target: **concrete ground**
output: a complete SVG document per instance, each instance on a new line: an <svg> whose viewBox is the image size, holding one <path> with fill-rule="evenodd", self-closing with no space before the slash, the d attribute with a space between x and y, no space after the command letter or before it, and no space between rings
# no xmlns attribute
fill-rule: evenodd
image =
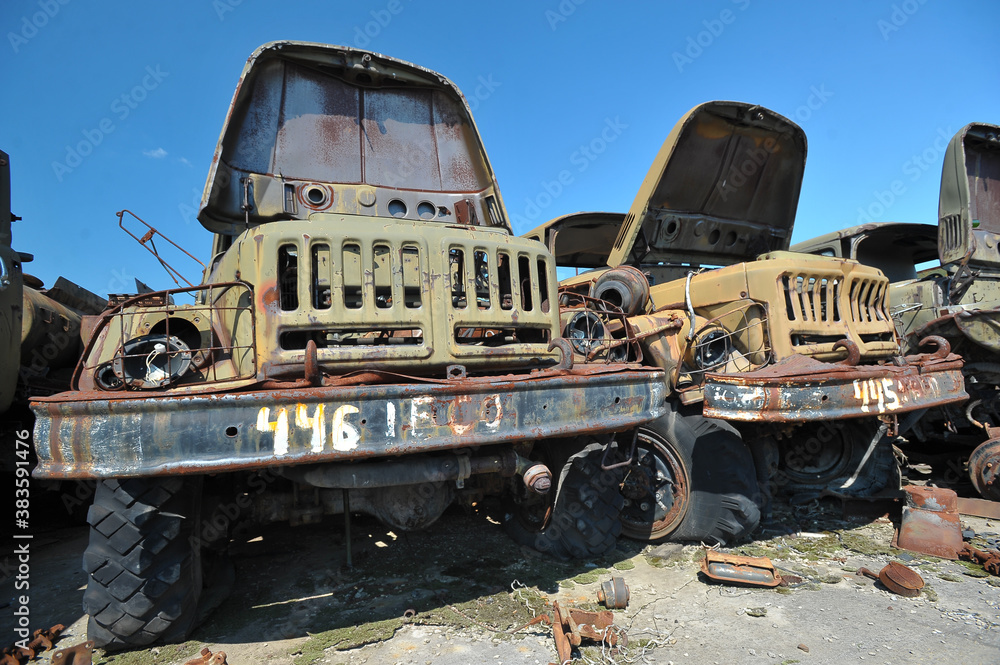
<svg viewBox="0 0 1000 665"><path fill-rule="evenodd" d="M548 608L552 601L595 609L598 585L613 574L624 577L632 592L628 609L615 612L615 624L628 634L629 646L612 655L593 645L576 652L582 663L715 663L724 664L859 663L1000 664L1000 578L984 576L978 567L895 550L889 544L893 529L888 520L841 519L837 507L815 505L779 511L754 542L727 551L769 556L784 574L799 577L789 588L761 589L709 584L699 573L700 546L621 544L613 554L600 560L561 564L522 551L507 538L489 506L472 515L454 508L425 533L395 533L368 519L355 519L352 569L346 569L340 519L308 527L272 529L232 548L235 578L231 594L186 643L111 655L95 654L94 662L121 665L180 665L206 647L227 652L229 665L383 664L550 663L557 659L550 628L542 624L511 632ZM80 608L86 578L79 567L87 536L85 528L64 528L36 534L32 547L31 626L69 625L61 647L84 641L86 622ZM854 573L861 565L877 571L892 559L908 564L922 575L927 585L919 598L903 598ZM980 546L996 540L1000 522L963 517L964 525L981 535ZM0 614L3 636L13 635L13 603Z"/></svg>

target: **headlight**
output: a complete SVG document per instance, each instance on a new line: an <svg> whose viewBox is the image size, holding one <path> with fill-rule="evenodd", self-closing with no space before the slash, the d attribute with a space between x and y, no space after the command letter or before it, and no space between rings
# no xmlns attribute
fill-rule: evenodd
<svg viewBox="0 0 1000 665"><path fill-rule="evenodd" d="M730 332L720 328L715 328L700 334L696 339L694 347L694 360L699 369L706 370L726 364L733 350Z"/></svg>

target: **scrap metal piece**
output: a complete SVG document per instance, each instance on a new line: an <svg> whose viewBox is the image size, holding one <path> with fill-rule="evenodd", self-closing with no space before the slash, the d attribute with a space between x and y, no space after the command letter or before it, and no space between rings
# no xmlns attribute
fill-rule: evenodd
<svg viewBox="0 0 1000 665"><path fill-rule="evenodd" d="M595 612L573 608L562 609L557 600L553 605L554 619L552 623L553 633L560 665L572 661L572 648L580 646L583 639L601 642L611 647L627 645L627 635L623 632L615 629L613 613L609 610ZM542 620L538 617L528 625Z"/></svg>
<svg viewBox="0 0 1000 665"><path fill-rule="evenodd" d="M200 656L187 661L184 665L227 665L226 656L225 652L220 651L214 654L205 646L200 652Z"/></svg>
<svg viewBox="0 0 1000 665"><path fill-rule="evenodd" d="M27 644L27 648L35 653L51 650L65 628L64 624L57 624L46 630L40 629L35 630L33 634L33 639Z"/></svg>
<svg viewBox="0 0 1000 665"><path fill-rule="evenodd" d="M92 665L92 655L95 644L93 641L87 641L65 649L57 650L52 657L52 665Z"/></svg>
<svg viewBox="0 0 1000 665"><path fill-rule="evenodd" d="M571 639L575 641L584 638L599 642L603 642L612 647L626 644L626 637L624 633L619 633L613 629L614 619L613 614L610 610L594 611L583 610L574 608L570 608L563 614L568 616L573 635Z"/></svg>
<svg viewBox="0 0 1000 665"><path fill-rule="evenodd" d="M34 656L33 651L14 646L4 647L0 653L0 665L21 665L31 660Z"/></svg>
<svg viewBox="0 0 1000 665"><path fill-rule="evenodd" d="M917 597L925 583L921 576L914 570L900 563L893 561L887 565L877 574L864 567L858 569L856 575L864 575L880 582L889 590L904 597Z"/></svg>
<svg viewBox="0 0 1000 665"><path fill-rule="evenodd" d="M962 515L975 516L994 519L1000 519L1000 501L992 501L984 499L979 499L959 497L957 500L958 512Z"/></svg>
<svg viewBox="0 0 1000 665"><path fill-rule="evenodd" d="M994 501L1000 501L1000 438L993 437L978 446L969 457L968 466L968 472L974 486L981 496ZM996 433L996 429L990 428Z"/></svg>
<svg viewBox="0 0 1000 665"><path fill-rule="evenodd" d="M618 576L614 576L603 583L597 592L598 601L610 609L625 609L628 605L630 594L629 588L622 577Z"/></svg>
<svg viewBox="0 0 1000 665"><path fill-rule="evenodd" d="M572 659L572 646L564 629L564 618L558 603L558 601L553 603L554 618L553 625L553 633L560 665L561 664L568 662Z"/></svg>
<svg viewBox="0 0 1000 665"><path fill-rule="evenodd" d="M1000 576L1000 551L996 550L992 550L985 552L973 547L969 545L965 545L959 552L959 558L963 560L973 561L982 565L985 571L993 575Z"/></svg>
<svg viewBox="0 0 1000 665"><path fill-rule="evenodd" d="M701 561L701 571L710 579L721 582L767 587L775 587L781 584L782 578L768 557L750 557L727 554L707 549L705 558Z"/></svg>
<svg viewBox="0 0 1000 665"><path fill-rule="evenodd" d="M953 560L958 559L958 552L963 546L960 523L957 506L957 495L953 490L931 487L906 486L904 490L906 497L899 528L894 535L892 545L898 548Z"/></svg>

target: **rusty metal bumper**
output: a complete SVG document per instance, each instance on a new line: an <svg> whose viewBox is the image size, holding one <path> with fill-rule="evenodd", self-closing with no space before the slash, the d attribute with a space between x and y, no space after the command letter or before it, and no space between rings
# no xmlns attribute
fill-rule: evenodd
<svg viewBox="0 0 1000 665"><path fill-rule="evenodd" d="M849 365L821 362L803 355L794 355L761 370L739 374L706 373L704 388L704 416L737 421L802 422L876 416L888 416L968 400L961 369L963 363L959 356L949 353L943 356L932 354L908 355L902 365Z"/></svg>
<svg viewBox="0 0 1000 665"><path fill-rule="evenodd" d="M499 443L618 431L637 426L665 414L666 391L663 371L635 366L605 365L521 376L466 378L452 382L300 388L190 396L133 395L123 399L108 399L108 393L67 393L35 400L31 405L36 417L34 439L39 463L33 475L42 478L88 478L222 472L292 464L345 461Z"/></svg>

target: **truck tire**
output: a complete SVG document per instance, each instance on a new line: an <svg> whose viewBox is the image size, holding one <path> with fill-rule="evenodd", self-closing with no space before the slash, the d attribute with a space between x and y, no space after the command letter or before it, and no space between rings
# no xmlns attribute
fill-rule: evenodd
<svg viewBox="0 0 1000 665"><path fill-rule="evenodd" d="M621 531L620 512L624 502L620 489L624 469L606 471L600 468L606 445L602 443L591 443L571 454L551 450L542 456L551 470L559 469L558 484L554 499L531 508L511 507L505 517L505 527L511 538L519 544L561 560L593 558L603 556L614 549Z"/></svg>
<svg viewBox="0 0 1000 665"><path fill-rule="evenodd" d="M89 511L90 539L84 555L84 568L89 577L83 605L89 617L88 638L107 650L133 648L159 641L168 642L182 641L194 627L202 585L200 547L196 537L201 499L201 478L172 478L105 480L98 483L93 504Z"/></svg>
<svg viewBox="0 0 1000 665"><path fill-rule="evenodd" d="M775 471L773 481L776 491L787 494L816 493L829 490L848 496L862 497L871 496L887 488L898 489L900 485L900 469L894 455L892 439L884 435L880 438L870 456L865 460L864 456L879 429L879 422L872 418L827 422L804 426L795 431L795 436L777 443ZM845 486L856 472L857 476L851 485Z"/></svg>
<svg viewBox="0 0 1000 665"><path fill-rule="evenodd" d="M639 429L635 462L629 467L623 487L626 503L622 513L623 535L637 540L650 541L665 539L726 545L747 536L757 528L760 520L760 496L752 456L736 429L727 423L692 412L683 413L675 405L666 415Z"/></svg>

